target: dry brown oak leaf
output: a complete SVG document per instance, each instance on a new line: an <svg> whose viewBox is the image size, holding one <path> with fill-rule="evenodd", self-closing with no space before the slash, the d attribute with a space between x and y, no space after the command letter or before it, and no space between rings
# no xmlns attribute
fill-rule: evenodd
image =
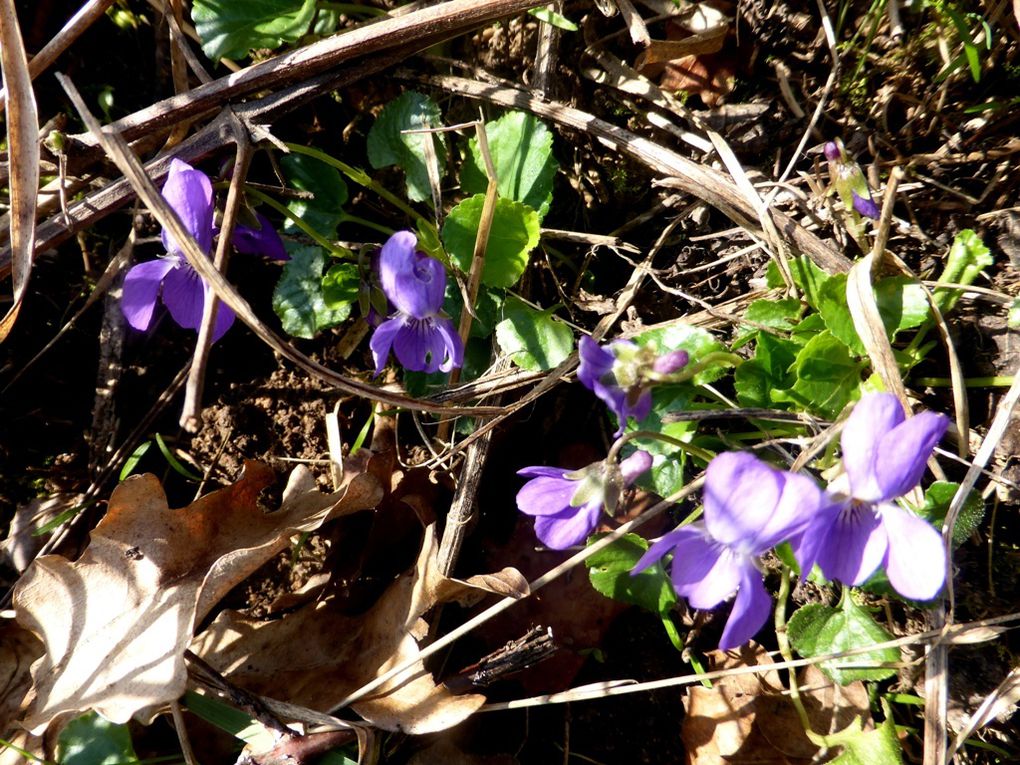
<svg viewBox="0 0 1020 765"><path fill-rule="evenodd" d="M688 765L716 765L723 762L735 765L810 765L818 748L808 740L795 709L783 690L779 671L765 670L758 674L738 674L725 676L713 682L713 688L690 686L684 704L687 712L682 725L681 736L686 748ZM822 733L842 729L859 717L870 730L871 724L867 691L859 680L843 688L836 687L815 666L807 666L799 676L801 697L814 731ZM723 670L757 665L766 667L774 663L763 647L751 642L734 651L710 651L706 656L710 670Z"/></svg>
<svg viewBox="0 0 1020 765"><path fill-rule="evenodd" d="M106 516L92 533L89 546L79 560L71 562L59 556L41 556L28 570L15 589L14 602L18 621L42 639L46 652L32 667L33 691L23 726L37 732L61 712L93 709L111 721L124 723L141 710L176 699L185 692L186 674L183 653L192 639L194 627L228 591L289 544L290 536L314 529L330 518L375 507L383 494L377 480L352 464L338 493L320 494L307 470L298 467L291 475L279 510L265 514L257 504L258 494L275 480L274 472L265 464L248 461L239 482L201 498L183 509L170 509L159 481L152 474L129 478L112 493Z"/></svg>
<svg viewBox="0 0 1020 765"><path fill-rule="evenodd" d="M384 672L419 656L418 641L426 636L429 627L421 617L440 602L472 602L489 593L501 596L525 597L529 588L523 576L512 568L462 581L445 577L438 570L435 525L427 526L416 566L395 580L368 611L355 617L342 612L334 595L273 621L258 621L236 612L222 611L191 648L234 683L246 690L318 710L331 710L351 693ZM383 729L420 734L451 728L473 713L486 701L478 694L455 695L436 681L420 661L352 707L367 721Z"/></svg>

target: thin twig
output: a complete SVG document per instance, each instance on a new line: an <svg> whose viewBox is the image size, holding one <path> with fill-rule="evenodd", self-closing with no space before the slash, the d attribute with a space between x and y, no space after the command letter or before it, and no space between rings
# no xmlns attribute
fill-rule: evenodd
<svg viewBox="0 0 1020 765"><path fill-rule="evenodd" d="M422 650L413 660L407 661L385 672L349 695L332 709L331 713L350 705L414 666L431 655L451 644L480 625L525 599L631 531L658 516L669 507L685 499L703 486L704 478L700 477L689 483L679 491L650 508L640 515L586 547L529 584L529 594L523 598L506 597Z"/></svg>
<svg viewBox="0 0 1020 765"><path fill-rule="evenodd" d="M253 148L246 129L228 108L228 113L234 131L236 150L234 166L225 206L219 239L212 267L222 274L226 272L231 246L231 239L243 198L243 187L253 153ZM197 432L200 424L199 416L206 369L219 309L219 299L215 293L210 293L204 303L203 314L185 393L185 400L180 419L180 426L189 432Z"/></svg>

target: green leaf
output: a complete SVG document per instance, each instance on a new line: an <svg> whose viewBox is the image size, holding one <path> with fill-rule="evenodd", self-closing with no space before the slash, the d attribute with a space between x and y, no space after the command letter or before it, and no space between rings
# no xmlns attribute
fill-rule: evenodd
<svg viewBox="0 0 1020 765"><path fill-rule="evenodd" d="M386 105L369 131L367 138L367 152L370 163L376 169L396 165L400 166L405 172L408 198L415 203L431 199L431 194L425 145L427 141L433 143L441 177L445 165L446 149L441 134L408 134L401 131L440 127L442 121L441 112L437 103L428 96L414 91L407 91Z"/></svg>
<svg viewBox="0 0 1020 765"><path fill-rule="evenodd" d="M683 646L670 615L677 599L675 592L661 562L657 562L639 574L632 576L630 572L649 547L648 542L635 534L627 534L587 559L585 563L589 570L589 578L594 589L605 597L640 607L659 615L674 645L680 650ZM603 535L595 535L588 540L590 545Z"/></svg>
<svg viewBox="0 0 1020 765"><path fill-rule="evenodd" d="M970 285L976 279L982 269L989 267L995 262L989 250L978 235L972 229L966 229L957 234L951 247L944 270L938 281L943 282ZM934 290L937 305L942 313L949 312L959 299L961 293L958 289L942 290Z"/></svg>
<svg viewBox="0 0 1020 765"><path fill-rule="evenodd" d="M193 0L192 17L205 54L214 61L223 58L245 58L251 49L260 48L276 49L285 42L296 42L307 32L315 13L315 0L245 0L241 3L234 0Z"/></svg>
<svg viewBox="0 0 1020 765"><path fill-rule="evenodd" d="M59 735L57 744L56 761L60 765L119 765L138 761L127 725L112 723L94 712L90 712L69 722Z"/></svg>
<svg viewBox="0 0 1020 765"><path fill-rule="evenodd" d="M772 392L790 388L797 380L789 371L796 359L799 349L796 342L761 332L758 336L755 357L739 366L734 372L734 382L739 404L743 406L768 408L786 402L776 399Z"/></svg>
<svg viewBox="0 0 1020 765"><path fill-rule="evenodd" d="M576 24L560 14L547 7L531 8L528 13L539 20L566 31L575 32L580 28Z"/></svg>
<svg viewBox="0 0 1020 765"><path fill-rule="evenodd" d="M804 658L857 649L892 640L892 636L876 622L867 610L855 604L849 590L845 589L839 608L834 608L821 604L809 604L798 609L788 621L788 636L793 647ZM897 662L901 658L897 648L886 648L866 653L820 663L819 668L833 681L844 686L857 680L878 681L895 675L897 670L890 668L845 668L847 664L858 664L863 661L888 663Z"/></svg>
<svg viewBox="0 0 1020 765"><path fill-rule="evenodd" d="M846 294L847 274L841 273L829 278L819 287L817 295L817 309L822 317L826 327L833 336L837 338L859 356L865 354L866 350L856 330L849 308Z"/></svg>
<svg viewBox="0 0 1020 765"><path fill-rule="evenodd" d="M322 296L326 308L336 311L342 311L345 305L350 312L350 305L357 302L361 291L362 283L360 271L357 265L353 263L343 262L331 266L322 279Z"/></svg>
<svg viewBox="0 0 1020 765"><path fill-rule="evenodd" d="M887 710L886 719L874 730L866 731L862 728L859 719L845 730L835 734L843 748L839 756L832 760L829 765L902 765L901 747L892 719Z"/></svg>
<svg viewBox="0 0 1020 765"><path fill-rule="evenodd" d="M923 288L912 279L905 277L889 277L878 282L874 288L875 300L887 335L891 341L899 331L919 326L928 318L929 308ZM818 290L818 309L829 331L858 355L864 355L866 350L858 334L849 309L846 293L847 274L837 274L828 278Z"/></svg>
<svg viewBox="0 0 1020 765"><path fill-rule="evenodd" d="M786 298L782 299L764 299L753 301L748 307L744 317L746 321L783 332L789 332L798 321L803 309L802 303L797 298ZM761 331L758 327L744 326L740 331L732 344L733 349L739 348L758 335Z"/></svg>
<svg viewBox="0 0 1020 765"><path fill-rule="evenodd" d="M510 357L517 366L532 371L545 371L555 367L569 356L573 349L573 334L568 326L553 318L551 310L545 311L536 310L516 299L509 299L504 305L505 318L496 325L495 336L501 351Z"/></svg>
<svg viewBox="0 0 1020 765"><path fill-rule="evenodd" d="M877 282L874 289L877 305L887 332L891 338L900 331L917 327L924 323L930 316L930 309L923 287L908 277L898 276L883 279Z"/></svg>
<svg viewBox="0 0 1020 765"><path fill-rule="evenodd" d="M497 120L485 124L486 136L498 183L499 195L528 205L537 212L541 221L551 204L553 181L559 165L552 154L553 136L546 126L532 115L521 112L509 112ZM484 162L476 136L469 141L469 152L461 170L461 187L466 194L484 193L488 184Z"/></svg>
<svg viewBox="0 0 1020 765"><path fill-rule="evenodd" d="M243 712L212 696L197 693L193 691L187 691L184 697L184 705L188 711L198 717L243 741L254 751L268 751L278 743L277 735Z"/></svg>
<svg viewBox="0 0 1020 765"><path fill-rule="evenodd" d="M805 299L813 308L818 309L818 297L820 288L830 277L806 256L800 256L789 260L789 264L794 283L804 294ZM769 287L781 287L785 286L776 263L772 261L767 268L766 279Z"/></svg>
<svg viewBox="0 0 1020 765"><path fill-rule="evenodd" d="M311 156L293 153L282 157L280 163L287 182L295 189L313 194L313 199L296 199L288 202L287 207L297 217L327 239L336 239L337 227L343 218L342 206L348 201L348 188L339 171L335 168ZM298 230L291 221L286 221L284 231Z"/></svg>
<svg viewBox="0 0 1020 765"><path fill-rule="evenodd" d="M852 357L847 346L826 331L815 335L799 352L791 370L796 379L792 389L785 391L774 391L772 395L775 401L793 401L824 417L834 419L857 393L861 381L860 377L865 364Z"/></svg>
<svg viewBox="0 0 1020 765"><path fill-rule="evenodd" d="M320 330L339 324L350 316L351 304L341 304L334 310L326 305L323 294L323 270L325 263L325 256L322 249L316 246L298 246L288 248L291 258L284 266L282 275L274 291L272 302L274 311L279 317L286 332L295 337L310 339Z"/></svg>
<svg viewBox="0 0 1020 765"><path fill-rule="evenodd" d="M504 198L498 198L489 237L481 283L491 287L509 288L518 281L527 266L529 255L539 242L539 216L530 206ZM443 226L442 237L445 247L458 268L465 273L469 272L478 228L484 202L484 195L478 194L463 201L450 211Z"/></svg>
<svg viewBox="0 0 1020 765"><path fill-rule="evenodd" d="M1007 312L1007 325L1012 329L1020 329L1020 298L1016 298L1013 302Z"/></svg>
<svg viewBox="0 0 1020 765"><path fill-rule="evenodd" d="M696 364L710 354L726 352L725 346L706 330L682 323L678 323L663 328L646 331L632 339L636 344L645 347L651 346L658 355L678 350L686 350L689 356L689 364ZM717 364L711 364L696 374L690 381L695 385L706 384L718 379L724 375L730 365L721 362Z"/></svg>
<svg viewBox="0 0 1020 765"><path fill-rule="evenodd" d="M951 502L960 485L956 482L936 481L927 488L924 495L924 503L918 510L919 515L931 523L940 531L945 519ZM957 518L953 533L953 546L958 546L968 539L979 527L985 515L986 509L980 493L971 490Z"/></svg>
<svg viewBox="0 0 1020 765"><path fill-rule="evenodd" d="M502 318L502 306L504 301L501 292L490 290L482 286L476 299L475 312L471 326L469 337L476 338L487 338L493 334L496 325ZM455 324L463 309L463 295L454 280L449 280L447 287L444 304L444 311L455 319Z"/></svg>

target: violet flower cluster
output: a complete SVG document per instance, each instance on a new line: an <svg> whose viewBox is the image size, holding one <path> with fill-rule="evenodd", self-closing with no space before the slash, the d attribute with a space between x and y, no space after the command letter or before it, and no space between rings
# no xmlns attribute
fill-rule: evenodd
<svg viewBox="0 0 1020 765"><path fill-rule="evenodd" d="M852 585L862 584L883 566L893 588L904 597L916 600L934 599L944 584L948 564L940 535L929 523L895 502L919 484L932 451L950 424L946 416L926 411L907 419L896 397L879 392L862 397L846 422L841 439L844 473L823 491L810 477L776 469L747 452L723 452L708 464L703 494L704 520L677 528L654 542L632 571L637 574L671 554L670 575L675 591L697 609L710 609L736 595L719 645L723 650L737 647L751 638L767 622L772 602L763 584L761 556L780 543L789 542L804 577L817 565L825 577ZM572 473L555 468L529 467L518 473L533 478L517 495L518 508L536 518L536 534L549 546L558 549L577 543L595 528L602 505L612 501L606 478L612 468L603 462ZM620 465L621 475L628 482L652 465L650 456L640 451Z"/></svg>
<svg viewBox="0 0 1020 765"><path fill-rule="evenodd" d="M167 256L134 265L125 276L121 305L122 311L129 324L136 329L144 331L150 327L156 304L161 300L176 323L183 328L197 330L201 323L205 301L212 292L185 258L181 247L165 228L161 235ZM211 180L206 174L175 158L162 191L163 196L205 254L210 254L217 231L214 221L214 198ZM260 254L275 260L288 260L282 240L265 217L257 215L260 228L236 225L231 241L238 253ZM214 342L223 336L235 319L234 311L222 303L218 309L213 335Z"/></svg>
<svg viewBox="0 0 1020 765"><path fill-rule="evenodd" d="M929 456L949 425L947 417L927 411L907 419L896 396L880 393L862 396L844 427L841 442L845 473L823 492L807 477L774 469L748 453L723 453L708 464L704 494L704 521L670 532L653 544L634 570L637 574L672 551L671 575L676 591L697 608L711 608L737 593L720 645L722 649L734 648L752 637L765 624L772 604L762 584L759 556L781 542L789 541L804 576L817 564L825 577L853 585L864 583L880 566L885 567L891 586L905 598L927 600L936 596L944 584L947 562L940 535L929 523L893 502L919 484Z"/></svg>
<svg viewBox="0 0 1020 765"><path fill-rule="evenodd" d="M828 162L830 178L841 200L848 211L853 210L865 217L877 220L880 216L880 211L872 196L871 190L859 165L846 151L841 140L838 138L825 144L823 150Z"/></svg>
<svg viewBox="0 0 1020 765"><path fill-rule="evenodd" d="M579 341L579 356L578 379L610 408L617 418L618 424L617 437L623 433L630 417L641 422L648 414L651 407L651 385L664 380L687 365L689 357L686 351L680 350L658 355L653 349L639 346L632 342L624 340L614 341L603 347L585 335Z"/></svg>
<svg viewBox="0 0 1020 765"><path fill-rule="evenodd" d="M416 235L409 231L399 231L392 235L384 245L378 258L377 272L382 291L395 310L388 319L377 324L370 342L377 374L382 372L391 349L406 370L431 373L437 371L448 372L463 365L463 345L451 319L442 312L446 283L446 274L441 262L418 251Z"/></svg>

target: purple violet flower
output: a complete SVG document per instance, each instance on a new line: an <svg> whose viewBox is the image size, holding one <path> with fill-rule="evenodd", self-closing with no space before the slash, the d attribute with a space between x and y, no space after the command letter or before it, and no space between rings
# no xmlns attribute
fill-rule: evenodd
<svg viewBox="0 0 1020 765"><path fill-rule="evenodd" d="M210 292L199 275L187 261L181 248L165 228L161 238L168 255L132 266L125 277L121 305L124 316L133 328L144 331L149 328L157 302L161 299L175 322L183 328L197 330L201 323L205 298ZM216 232L214 224L214 199L211 181L206 174L175 158L161 193L205 254L210 254ZM267 220L259 215L260 230L242 226L236 227L232 243L242 252L263 254L275 259L288 259L281 240ZM218 308L213 337L214 342L223 336L235 320L234 312L222 302Z"/></svg>
<svg viewBox="0 0 1020 765"><path fill-rule="evenodd" d="M765 623L771 608L771 599L763 586L759 556L779 544L800 534L817 512L824 493L808 477L774 469L747 452L727 452L717 456L708 465L703 496L704 520L669 532L654 543L633 569L635 575L672 552L671 577L675 590L695 608L709 610L736 593L734 604L720 641L720 650L732 649L749 640Z"/></svg>
<svg viewBox="0 0 1020 765"><path fill-rule="evenodd" d="M872 196L870 188L858 163L848 155L841 140L837 139L824 144L823 150L828 162L830 178L842 202L848 210L852 209L862 216L877 220L880 216L880 211Z"/></svg>
<svg viewBox="0 0 1020 765"><path fill-rule="evenodd" d="M431 373L437 371L447 372L463 364L463 346L451 319L442 313L447 274L440 262L417 251L417 238L411 231L401 231L392 235L384 245L378 260L378 273L382 290L397 312L377 326L370 342L376 366L376 375L382 372L391 348L402 366L407 370Z"/></svg>
<svg viewBox="0 0 1020 765"><path fill-rule="evenodd" d="M885 392L863 395L846 422L841 439L845 474L828 486L828 499L813 522L792 546L805 575L816 562L825 576L854 586L863 583L882 565L894 590L912 600L930 600L938 594L944 582L948 563L939 533L923 519L893 502L919 484L932 451L950 424L946 416L926 411L907 419L898 398Z"/></svg>
<svg viewBox="0 0 1020 765"><path fill-rule="evenodd" d="M521 512L535 517L535 532L540 541L551 549L562 550L581 543L597 526L604 506L610 513L614 512L623 487L630 484L651 467L653 457L647 452L639 450L622 461L619 465L598 462L576 471L550 467L534 466L518 470L518 475L533 478L517 493L517 505Z"/></svg>
<svg viewBox="0 0 1020 765"><path fill-rule="evenodd" d="M641 347L630 341L618 340L602 347L589 337L583 335L579 342L579 352L580 362L577 374L579 380L610 408L617 418L619 426L615 436L622 434L630 417L640 422L649 414L652 401L649 386L663 377L675 373L689 362L687 351L679 350L656 356L654 349Z"/></svg>

